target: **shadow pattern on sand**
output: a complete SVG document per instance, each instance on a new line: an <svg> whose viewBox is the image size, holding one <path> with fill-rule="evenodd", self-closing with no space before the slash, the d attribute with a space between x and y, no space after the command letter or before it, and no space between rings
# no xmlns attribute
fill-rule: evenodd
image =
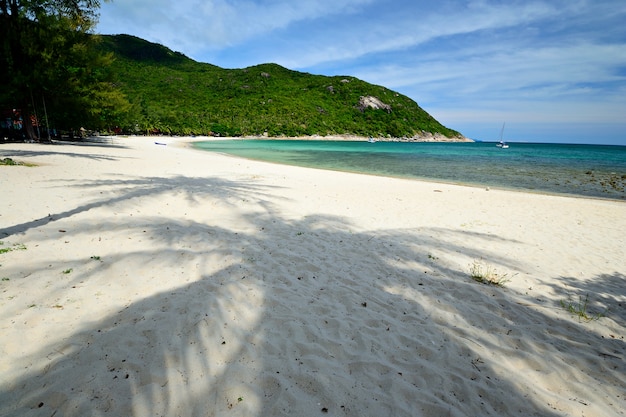
<svg viewBox="0 0 626 417"><path fill-rule="evenodd" d="M139 199L143 197L159 195L163 193L174 191L180 193L182 198L193 201L199 196L214 193L221 196L222 190L228 190L230 196L242 198L251 193L259 192L254 186L243 181L234 183L216 178L206 178L202 177L192 178L179 176L171 178L155 177L138 178L133 180L112 180L87 182L81 181L67 181L61 184L50 184L59 188L68 187L75 187L83 189L87 192L110 185L116 185L115 196L99 196L91 201L63 212L49 214L48 216L8 227L0 230L0 235L5 237L26 232L31 229L43 226L56 221L69 218L96 208L110 207L122 202Z"/></svg>
<svg viewBox="0 0 626 417"><path fill-rule="evenodd" d="M293 220L277 212L270 189L248 182L182 177L75 183L69 186L82 187L97 196L91 201L51 216L50 220L28 222L4 229L9 235L43 227L55 219L69 219L96 207L115 211L119 205L146 198L184 198L194 206L221 204L237 207L244 198L254 212L242 212L240 230L222 226L219 217L207 222L186 221L153 214L136 216L136 230L126 230L156 241L159 248L105 255L97 268L79 270L60 291L70 293L74 286L107 277L111 285L122 286L134 279L168 283L167 289L132 302L114 312L59 336L25 360L31 364L18 379L0 384L0 415L7 416L156 416L243 415L247 416L306 415L464 416L479 408L484 416L520 415L531 416L579 415L597 404L589 404L590 395L573 381L582 381L592 398L605 396L604 410L620 415L619 389L626 385L623 340L603 338L592 328L581 325L564 313L561 318L524 302L524 296L509 290L479 285L469 278L466 270L445 260L445 252L458 252L504 264L510 260L461 244L464 232L437 228L416 230L353 231L350 219L318 215ZM623 319L623 274L599 278L581 291L595 292L612 308L622 307L617 317ZM120 227L112 217L99 224L75 221L72 233L87 235ZM556 384L550 393L534 385L535 378L547 376ZM38 279L47 272L43 265L28 272L28 279ZM607 293L603 281L622 280L615 293ZM123 271L136 269L143 265L145 277L127 277ZM97 191L104 186L116 189L111 195L101 196ZM561 278L568 286L577 286L576 279ZM471 239L498 239L492 236L475 236ZM62 262L81 261L69 255Z"/></svg>
<svg viewBox="0 0 626 417"><path fill-rule="evenodd" d="M13 149L7 150L0 148L0 158L9 157L13 158L28 157L34 157L56 155L61 155L73 158L78 158L92 160L115 160L116 158L103 154L74 152L68 152L68 147L87 147L96 149L99 148L106 148L127 149L128 147L112 141L104 140L87 140L83 142L55 142L47 144L40 144L34 145L29 149L17 150ZM55 145L63 145L56 149Z"/></svg>

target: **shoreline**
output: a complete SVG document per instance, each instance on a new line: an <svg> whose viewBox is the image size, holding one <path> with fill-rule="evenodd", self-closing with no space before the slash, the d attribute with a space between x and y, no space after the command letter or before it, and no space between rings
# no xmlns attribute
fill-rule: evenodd
<svg viewBox="0 0 626 417"><path fill-rule="evenodd" d="M371 137L346 134L341 135L331 135L323 136L319 135L290 137L286 136L282 137L264 136L242 136L238 137L218 136L169 136L165 135L147 136L119 135L123 138L165 138L184 141L241 140L293 140L298 141L302 140L325 141L352 141L367 142ZM385 137L374 137L375 141L388 142L404 142L427 143L434 142L443 143L454 142L458 143L475 142L475 140L463 136L449 138L440 134L433 134L426 131L423 136L417 136L409 138ZM102 137L116 137L114 136L99 136Z"/></svg>
<svg viewBox="0 0 626 417"><path fill-rule="evenodd" d="M325 170L335 172L340 172L399 179L412 180L442 184L448 184L474 188L485 190L499 190L535 194L567 197L574 198L584 198L622 202L626 202L625 197L598 195L592 195L578 194L570 192L549 191L549 190L508 187L503 185L483 184L476 182L466 182L424 177L395 175L368 172L336 168L318 167L300 165L293 163L280 162L262 159L250 158L225 152L217 152L223 155L238 158L274 164L282 165L306 167L313 169ZM194 138L182 138L181 142L195 150L194 143L207 141L234 140L249 140L253 138L241 138L226 137L222 138L208 139L202 138L198 139ZM264 140L281 140L281 138L258 138ZM205 152L215 152L210 150L196 149ZM360 141L367 141L366 137ZM300 140L295 138L292 140Z"/></svg>
<svg viewBox="0 0 626 417"><path fill-rule="evenodd" d="M626 315L625 306L626 206L621 201L528 193L332 171L263 162L192 149L193 138L173 138L164 146L155 145L155 138L114 138L100 143L2 144L0 157L41 164L37 167L1 166L0 239L0 287L0 326L5 340L0 346L0 414L8 416L114 414L131 416L221 414L256 416L273 415L464 415L621 416L625 405L622 388L626 383ZM469 274L477 264L484 274L507 279L502 287L479 284ZM590 321L583 320L564 307L581 308L581 296Z"/></svg>

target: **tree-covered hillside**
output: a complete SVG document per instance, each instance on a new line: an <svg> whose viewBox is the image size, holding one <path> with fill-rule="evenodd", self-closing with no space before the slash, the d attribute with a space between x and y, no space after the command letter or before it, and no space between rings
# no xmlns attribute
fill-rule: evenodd
<svg viewBox="0 0 626 417"><path fill-rule="evenodd" d="M440 133L447 137L460 137L459 133L443 126L409 98L383 87L370 84L350 76L338 76L330 77L292 71L275 64L264 64L242 69L225 69L209 64L199 63L159 45L126 35L103 36L99 47L114 54L115 60L112 65L116 85L126 96L131 106L119 126L128 133L152 131L177 134L213 134L225 136L255 135L292 136L347 134L382 137L415 137L425 132Z"/></svg>

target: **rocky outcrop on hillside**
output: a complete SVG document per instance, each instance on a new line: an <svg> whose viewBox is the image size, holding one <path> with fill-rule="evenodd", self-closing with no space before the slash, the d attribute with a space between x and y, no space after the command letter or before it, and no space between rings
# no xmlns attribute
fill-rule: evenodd
<svg viewBox="0 0 626 417"><path fill-rule="evenodd" d="M371 96L361 96L357 108L363 112L366 108L379 109L385 110L387 113L391 113L392 109L391 106L381 101L379 98Z"/></svg>

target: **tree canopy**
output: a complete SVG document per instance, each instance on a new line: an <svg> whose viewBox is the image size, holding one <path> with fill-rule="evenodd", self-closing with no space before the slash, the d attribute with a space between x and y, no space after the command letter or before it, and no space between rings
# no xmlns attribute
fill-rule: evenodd
<svg viewBox="0 0 626 417"><path fill-rule="evenodd" d="M92 45L100 38L90 33L96 23L101 0L0 0L0 79L4 85L0 93L0 109L17 108L21 110L27 132L31 137L35 134L31 124L31 115L36 114L41 123L45 107L49 120L49 126L65 129L77 129L86 123L96 128L107 124L107 120L126 109L127 103L122 94L113 87L109 65L113 56L101 52Z"/></svg>

